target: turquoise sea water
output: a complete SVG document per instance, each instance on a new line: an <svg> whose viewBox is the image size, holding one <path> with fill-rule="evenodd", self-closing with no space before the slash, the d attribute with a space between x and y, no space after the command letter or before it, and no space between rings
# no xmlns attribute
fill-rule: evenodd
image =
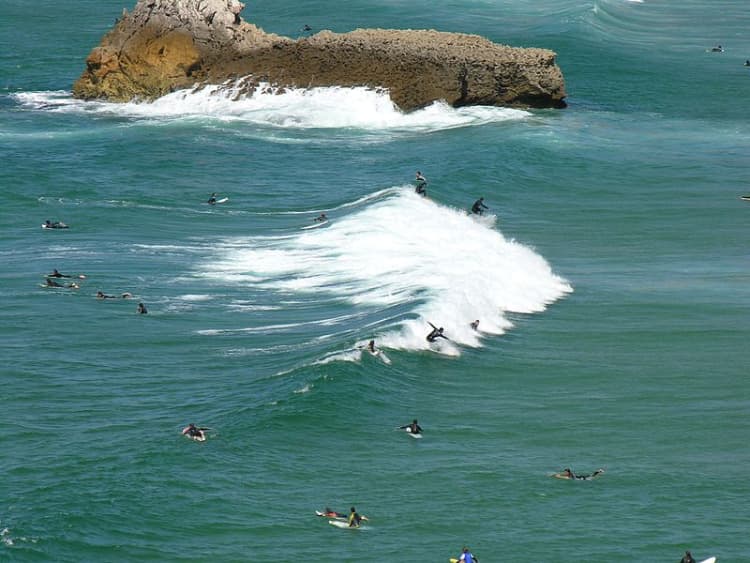
<svg viewBox="0 0 750 563"><path fill-rule="evenodd" d="M5 201L0 214L0 324L3 433L0 438L0 561L248 561L445 562L467 544L483 562L677 561L688 548L698 560L750 561L748 486L750 279L748 178L750 59L747 6L741 2L518 1L386 2L249 2L242 16L270 32L295 36L303 25L343 32L362 27L425 28L481 34L499 43L553 49L566 79L569 108L559 111L432 107L402 116L382 93L332 89L235 99L217 92L177 93L149 105L84 103L69 96L87 55L128 4L112 1L26 2L0 2L0 180ZM358 531L337 530L313 512L326 506L345 512L353 505L371 521ZM51 269L87 276L78 290L39 288ZM574 482L549 478L566 466L582 473L607 469L598 481ZM188 441L179 432L189 421L212 428L205 444ZM425 432L422 441L393 430L417 417ZM411 185L416 169L427 175L429 200L416 196ZM427 346L428 321L443 326L450 340ZM479 221L465 210L482 195L491 212ZM364 355L360 347L373 337L385 356ZM40 230L45 219L65 221L70 230ZM212 191L231 199L212 208L204 203ZM321 228L305 229L323 211L332 220ZM96 300L97 290L134 299ZM134 313L138 301L148 306L148 316ZM479 334L467 325L480 318Z"/></svg>

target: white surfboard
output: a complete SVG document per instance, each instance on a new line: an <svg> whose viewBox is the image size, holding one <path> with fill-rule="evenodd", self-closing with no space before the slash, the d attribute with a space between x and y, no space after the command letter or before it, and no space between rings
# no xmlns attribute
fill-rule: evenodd
<svg viewBox="0 0 750 563"><path fill-rule="evenodd" d="M219 199L214 203L219 204L226 203L229 199L229 197L225 197L220 199Z"/></svg>
<svg viewBox="0 0 750 563"><path fill-rule="evenodd" d="M702 563L715 563L716 561L716 557L711 557L699 562Z"/></svg>
<svg viewBox="0 0 750 563"><path fill-rule="evenodd" d="M313 224L303 227L302 226L302 230L306 230L318 228L324 226L328 224L328 220L323 220L325 221L320 221L316 222Z"/></svg>
<svg viewBox="0 0 750 563"><path fill-rule="evenodd" d="M338 528L347 529L359 529L356 526L350 527L347 521L337 520L329 520L328 523Z"/></svg>
<svg viewBox="0 0 750 563"><path fill-rule="evenodd" d="M369 353L373 356L378 358L384 363L390 366L391 362L391 361L385 353L380 350L377 350L374 352L368 350Z"/></svg>

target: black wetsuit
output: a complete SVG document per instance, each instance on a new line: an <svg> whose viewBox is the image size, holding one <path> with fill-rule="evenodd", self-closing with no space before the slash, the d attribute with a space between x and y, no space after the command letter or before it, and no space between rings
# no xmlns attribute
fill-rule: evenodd
<svg viewBox="0 0 750 563"><path fill-rule="evenodd" d="M443 335L442 330L440 329L434 328L426 337L427 341L432 342L433 342L438 338L443 338L447 339L447 337Z"/></svg>
<svg viewBox="0 0 750 563"><path fill-rule="evenodd" d="M483 213L483 209L488 209L488 207L487 206L483 204L483 199L478 199L473 205L471 209L472 213L481 215Z"/></svg>

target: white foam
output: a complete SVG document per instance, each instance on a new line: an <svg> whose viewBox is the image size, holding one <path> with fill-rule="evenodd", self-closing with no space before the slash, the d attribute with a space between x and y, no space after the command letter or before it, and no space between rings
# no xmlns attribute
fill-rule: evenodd
<svg viewBox="0 0 750 563"><path fill-rule="evenodd" d="M497 230L459 210L444 206L415 194L411 188L394 188L378 200L344 217L337 217L328 228L301 232L293 237L232 240L214 247L216 252L209 263L201 265L202 273L232 284L239 277L250 276L257 281L257 288L286 293L324 294L347 299L354 305L382 307L404 304L411 308L414 318L398 322L376 338L378 347L416 350L429 348L450 355L460 354L458 345L479 346L481 334L471 328L470 322L479 318L482 333L501 334L512 326L507 313L537 313L573 289L566 281L554 273L545 259L527 246L506 238ZM431 345L425 338L430 329L428 321L444 327L450 341L441 339Z"/></svg>
<svg viewBox="0 0 750 563"><path fill-rule="evenodd" d="M181 120L191 120L246 123L260 126L287 129L353 129L371 131L404 131L410 134L526 118L532 114L522 110L487 106L472 106L453 108L443 102L435 102L426 108L406 113L399 110L392 102L387 91L360 87L324 87L308 89L294 88L280 90L263 85L250 94L243 93L240 80L234 84L209 86L170 93L152 102L111 103L99 101L83 101L72 98L68 92L29 92L14 94L15 99L25 107L40 111L101 114L157 122Z"/></svg>

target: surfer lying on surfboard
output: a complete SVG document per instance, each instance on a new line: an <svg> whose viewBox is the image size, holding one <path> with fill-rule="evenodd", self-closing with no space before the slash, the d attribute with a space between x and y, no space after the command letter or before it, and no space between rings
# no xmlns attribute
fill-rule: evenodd
<svg viewBox="0 0 750 563"><path fill-rule="evenodd" d="M64 223L59 221L55 221L54 223L49 220L46 220L44 224L43 223L42 228L51 229L65 229L70 227L68 225Z"/></svg>
<svg viewBox="0 0 750 563"><path fill-rule="evenodd" d="M182 430L181 434L186 435L192 439L198 441L206 441L206 436L205 431L211 429L203 427L200 428L196 427L194 423L190 423L189 425Z"/></svg>
<svg viewBox="0 0 750 563"><path fill-rule="evenodd" d="M53 272L49 274L46 274L46 277L51 278L69 278L76 277L79 279L85 279L86 277L85 275L81 274L79 274L75 276L67 275L60 273L57 269L53 269Z"/></svg>
<svg viewBox="0 0 750 563"><path fill-rule="evenodd" d="M80 286L74 282L68 283L70 284L65 285L53 280L54 279L47 278L46 283L42 286L45 287L64 288L79 289Z"/></svg>
<svg viewBox="0 0 750 563"><path fill-rule="evenodd" d="M604 473L604 469L598 469L592 473L587 475L578 475L573 472L570 468L567 468L561 472L553 474L552 476L558 478L562 479L583 480L591 480L595 478Z"/></svg>

